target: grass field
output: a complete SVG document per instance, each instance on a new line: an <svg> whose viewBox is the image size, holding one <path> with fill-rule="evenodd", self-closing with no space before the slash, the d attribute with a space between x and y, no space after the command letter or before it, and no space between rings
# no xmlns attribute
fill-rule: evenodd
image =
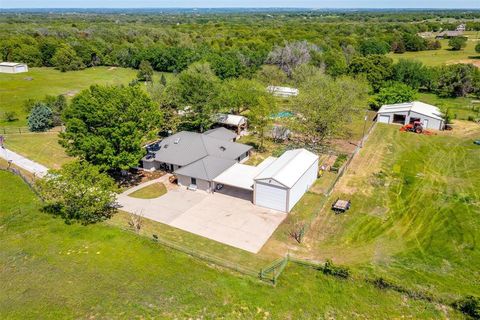
<svg viewBox="0 0 480 320"><path fill-rule="evenodd" d="M163 195L168 191L163 183L155 183L150 185L136 191L128 195L131 197L143 199L150 199L157 198Z"/></svg>
<svg viewBox="0 0 480 320"><path fill-rule="evenodd" d="M44 133L33 133L9 134L5 136L5 146L10 149L28 158L46 166L49 168L58 169L65 163L72 160L72 158L66 155L64 150L58 142L58 132L46 132Z"/></svg>
<svg viewBox="0 0 480 320"><path fill-rule="evenodd" d="M40 203L20 178L0 170L0 245L2 249L0 253L0 319L117 318L212 318L235 319L300 319L323 318L410 318L421 319L446 318L462 318L459 314L448 308L412 299L391 291L382 291L368 284L342 280L322 274L312 269L291 264L286 269L279 284L275 288L248 277L242 277L165 248L149 240L104 224L86 226L65 224L62 220L39 211Z"/></svg>
<svg viewBox="0 0 480 320"><path fill-rule="evenodd" d="M306 257L321 260L331 258L336 262L350 265L360 272L370 276L381 276L408 287L427 292L448 300L471 294L480 296L480 250L478 243L480 232L480 147L473 144L473 139L480 139L480 126L471 122L458 122L453 131L440 133L433 136L426 136L400 132L397 126L379 125L369 139L366 146L355 159L316 220L302 248ZM352 208L345 214L335 215L328 207L337 197L352 200Z"/></svg>
<svg viewBox="0 0 480 320"><path fill-rule="evenodd" d="M82 90L94 84L127 84L131 81L136 78L137 70L122 68L96 67L77 71L61 72L52 68L30 68L29 73L11 74L0 74L0 126L11 126L20 127L26 125L26 115L23 105L26 100L31 99L36 99L41 100L47 95L56 95L65 94L70 97ZM3 121L3 114L7 111L14 111L18 114L19 121L7 122ZM154 76L159 78L159 73Z"/></svg>
<svg viewBox="0 0 480 320"><path fill-rule="evenodd" d="M475 52L475 46L480 40L480 34L477 32L465 32L465 35L468 36L467 46L463 49L459 51L455 51L449 50L448 41L447 39L441 40L442 48L438 50L434 50L414 52L406 52L402 54L395 54L393 53L387 54L396 61L400 59L414 59L419 61L428 66L434 66L444 64L449 64L456 63L467 60L478 61L477 63L480 63L480 54Z"/></svg>

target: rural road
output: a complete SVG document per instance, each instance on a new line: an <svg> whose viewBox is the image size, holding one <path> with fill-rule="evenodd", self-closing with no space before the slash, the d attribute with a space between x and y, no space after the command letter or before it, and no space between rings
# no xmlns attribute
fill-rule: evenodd
<svg viewBox="0 0 480 320"><path fill-rule="evenodd" d="M13 164L34 174L39 177L45 176L48 171L48 168L44 166L26 158L12 151L5 148L0 148L0 157L8 161L12 161Z"/></svg>

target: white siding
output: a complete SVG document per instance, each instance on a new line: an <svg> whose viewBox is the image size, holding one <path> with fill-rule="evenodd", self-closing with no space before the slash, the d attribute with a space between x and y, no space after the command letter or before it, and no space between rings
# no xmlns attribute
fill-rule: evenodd
<svg viewBox="0 0 480 320"><path fill-rule="evenodd" d="M289 191L288 206L288 213L308 190L317 178L318 170L318 159L301 177Z"/></svg>
<svg viewBox="0 0 480 320"><path fill-rule="evenodd" d="M286 213L287 209L287 189L281 187L255 182L255 203L256 205L281 211Z"/></svg>
<svg viewBox="0 0 480 320"><path fill-rule="evenodd" d="M388 115L379 115L378 120L378 122L383 123L388 123L386 124L390 123L390 116Z"/></svg>

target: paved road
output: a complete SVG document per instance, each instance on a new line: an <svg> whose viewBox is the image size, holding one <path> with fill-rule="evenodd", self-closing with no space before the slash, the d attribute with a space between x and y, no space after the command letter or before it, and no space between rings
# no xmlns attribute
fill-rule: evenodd
<svg viewBox="0 0 480 320"><path fill-rule="evenodd" d="M12 151L5 148L0 148L0 157L8 161L12 161L13 164L34 174L39 177L45 176L48 171L48 168L40 164L26 158Z"/></svg>

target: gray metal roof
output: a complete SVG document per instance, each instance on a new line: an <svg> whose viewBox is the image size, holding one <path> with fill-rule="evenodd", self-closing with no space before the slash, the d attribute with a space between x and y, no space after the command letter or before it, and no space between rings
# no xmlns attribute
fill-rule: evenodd
<svg viewBox="0 0 480 320"><path fill-rule="evenodd" d="M191 177L204 180L211 181L227 169L234 165L238 161L229 159L225 159L212 156L208 156L199 160L184 167L178 169L173 173Z"/></svg>
<svg viewBox="0 0 480 320"><path fill-rule="evenodd" d="M219 139L229 141L233 140L237 136L234 132L223 127L219 127L207 131L202 134L207 135L210 137Z"/></svg>
<svg viewBox="0 0 480 320"><path fill-rule="evenodd" d="M210 136L192 132L182 131L166 138L159 143L161 149L155 152L155 160L161 162L173 164L180 166L185 166L203 158L208 156L212 156L225 159L235 160L243 154L249 151L252 147L247 145L219 139Z"/></svg>

